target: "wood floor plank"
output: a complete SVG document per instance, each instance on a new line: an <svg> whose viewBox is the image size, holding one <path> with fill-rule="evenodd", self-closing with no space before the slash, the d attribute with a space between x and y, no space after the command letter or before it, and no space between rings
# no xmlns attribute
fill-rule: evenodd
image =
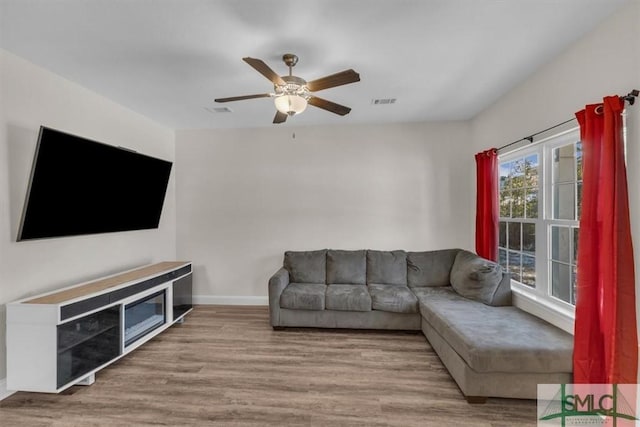
<svg viewBox="0 0 640 427"><path fill-rule="evenodd" d="M172 327L114 364L97 373L95 384L88 387L76 386L59 395L19 392L0 402L0 425L36 427L111 426L329 426L460 426L491 427L536 425L536 404L533 400L491 399L484 405L469 405L423 335L403 332L304 329L271 330L267 307L197 306L184 323Z"/></svg>

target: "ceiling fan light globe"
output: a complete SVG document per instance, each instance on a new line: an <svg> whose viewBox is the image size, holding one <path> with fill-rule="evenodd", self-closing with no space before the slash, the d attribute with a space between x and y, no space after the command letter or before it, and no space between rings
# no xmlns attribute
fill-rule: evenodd
<svg viewBox="0 0 640 427"><path fill-rule="evenodd" d="M287 115L292 116L298 114L302 112L306 109L307 105L307 101L304 97L297 95L281 95L276 97L274 101L277 110Z"/></svg>

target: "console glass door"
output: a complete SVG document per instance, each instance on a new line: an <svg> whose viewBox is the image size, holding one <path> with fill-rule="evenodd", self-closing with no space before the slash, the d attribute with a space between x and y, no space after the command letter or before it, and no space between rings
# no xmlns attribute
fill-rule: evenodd
<svg viewBox="0 0 640 427"><path fill-rule="evenodd" d="M174 321L185 315L189 311L193 308L192 287L192 274L189 274L173 282L173 317Z"/></svg>
<svg viewBox="0 0 640 427"><path fill-rule="evenodd" d="M154 330L166 323L165 306L166 294L164 289L125 306L125 348Z"/></svg>
<svg viewBox="0 0 640 427"><path fill-rule="evenodd" d="M101 366L117 357L121 354L120 315L120 306L118 305L57 326L57 387L59 388Z"/></svg>

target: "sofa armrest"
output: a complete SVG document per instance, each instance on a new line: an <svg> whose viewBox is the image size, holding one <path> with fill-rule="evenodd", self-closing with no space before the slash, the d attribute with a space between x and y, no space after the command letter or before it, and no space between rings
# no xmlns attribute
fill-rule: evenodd
<svg viewBox="0 0 640 427"><path fill-rule="evenodd" d="M280 268L269 280L269 301L270 321L272 326L279 326L280 305L280 297L283 291L289 283L289 272L284 268Z"/></svg>

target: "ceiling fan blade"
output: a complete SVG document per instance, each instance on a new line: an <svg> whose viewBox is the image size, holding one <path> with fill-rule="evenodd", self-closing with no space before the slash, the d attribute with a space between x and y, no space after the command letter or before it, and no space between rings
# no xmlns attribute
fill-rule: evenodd
<svg viewBox="0 0 640 427"><path fill-rule="evenodd" d="M350 69L337 73L311 81L307 83L307 88L312 92L352 83L360 81L360 75L352 69Z"/></svg>
<svg viewBox="0 0 640 427"><path fill-rule="evenodd" d="M351 108L317 97L313 96L308 99L308 103L314 106L334 113L343 116L347 114L351 111Z"/></svg>
<svg viewBox="0 0 640 427"><path fill-rule="evenodd" d="M263 93L265 94L260 94L248 95L232 97L224 98L220 98L213 100L216 102L222 103L227 102L251 99L269 97L272 95L268 93Z"/></svg>
<svg viewBox="0 0 640 427"><path fill-rule="evenodd" d="M268 79L275 85L284 85L286 84L283 79L264 62L259 59L249 57L245 57L243 60Z"/></svg>
<svg viewBox="0 0 640 427"><path fill-rule="evenodd" d="M285 122L288 116L288 115L279 111L277 111L273 121L274 124L283 123Z"/></svg>

